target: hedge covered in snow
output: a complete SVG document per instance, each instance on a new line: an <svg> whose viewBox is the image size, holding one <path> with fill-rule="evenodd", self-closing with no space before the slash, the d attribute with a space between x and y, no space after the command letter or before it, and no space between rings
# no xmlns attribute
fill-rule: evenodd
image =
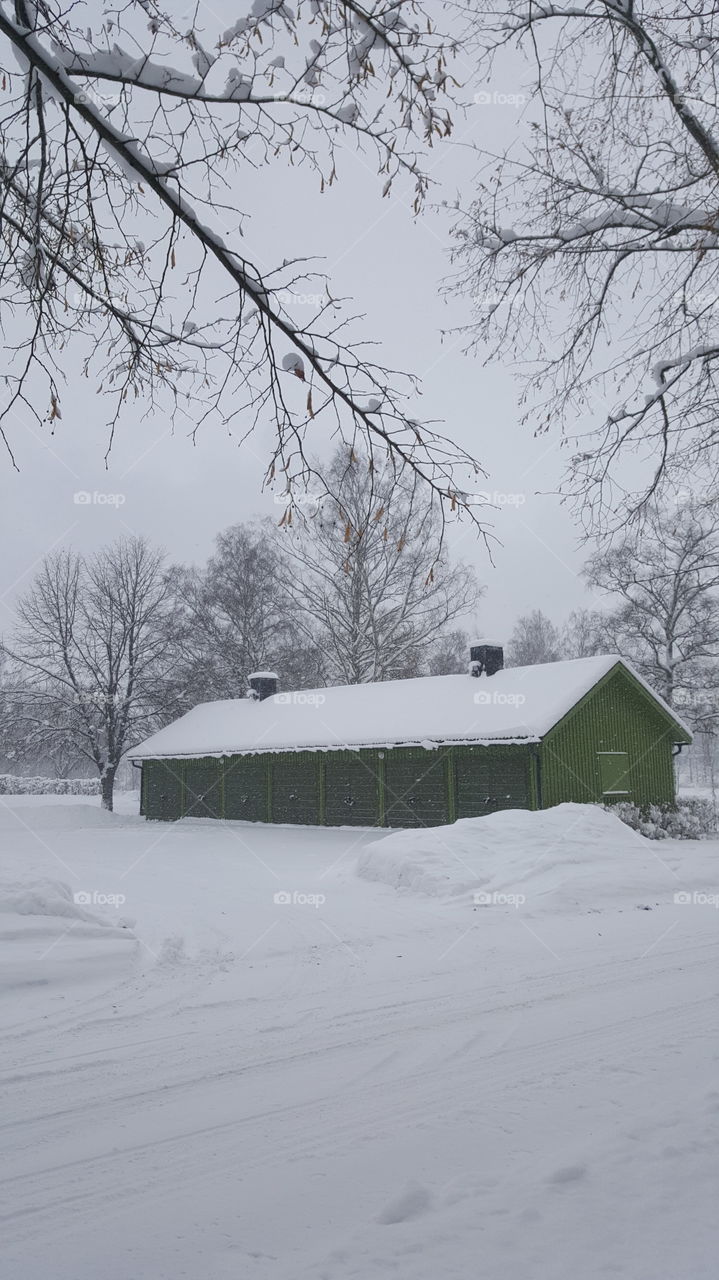
<svg viewBox="0 0 719 1280"><path fill-rule="evenodd" d="M717 833L717 819L711 800L693 797L678 800L676 805L654 805L638 806L631 802L625 801L603 806L610 812L644 836L651 839L697 839Z"/></svg>
<svg viewBox="0 0 719 1280"><path fill-rule="evenodd" d="M96 795L100 792L99 779L94 778L86 779L57 779L41 777L23 777L10 774L0 774L0 794L13 795L11 794Z"/></svg>

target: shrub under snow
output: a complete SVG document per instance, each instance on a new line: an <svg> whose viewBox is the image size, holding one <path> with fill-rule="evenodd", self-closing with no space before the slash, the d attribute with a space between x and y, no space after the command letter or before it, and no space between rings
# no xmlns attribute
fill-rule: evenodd
<svg viewBox="0 0 719 1280"><path fill-rule="evenodd" d="M693 797L679 800L675 805L649 805L639 806L627 800L603 806L607 810L648 839L698 839L715 833L717 828L716 814L710 800Z"/></svg>
<svg viewBox="0 0 719 1280"><path fill-rule="evenodd" d="M85 779L55 779L36 776L32 777L23 777L10 774L0 774L0 794L11 795L15 794L58 795L98 795L100 791L99 780L95 778Z"/></svg>

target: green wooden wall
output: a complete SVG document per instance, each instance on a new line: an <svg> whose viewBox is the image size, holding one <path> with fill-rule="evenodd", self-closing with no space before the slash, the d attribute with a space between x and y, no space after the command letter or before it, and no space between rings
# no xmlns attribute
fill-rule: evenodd
<svg viewBox="0 0 719 1280"><path fill-rule="evenodd" d="M145 761L142 774L142 812L149 818L171 820L186 816L325 825L420 827L445 824L459 817L476 815L510 807L537 807L531 749L469 746L428 750L420 747L377 750L318 752L295 752L168 761Z"/></svg>
<svg viewBox="0 0 719 1280"><path fill-rule="evenodd" d="M672 754L678 731L673 722L648 698L643 689L628 673L620 670L609 673L543 740L540 747L542 808L567 801L592 802L631 800L638 804L674 802L675 796L674 770Z"/></svg>

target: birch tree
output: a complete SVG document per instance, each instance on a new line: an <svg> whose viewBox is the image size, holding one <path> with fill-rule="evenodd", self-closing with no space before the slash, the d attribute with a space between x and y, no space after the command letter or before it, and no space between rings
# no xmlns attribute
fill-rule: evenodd
<svg viewBox="0 0 719 1280"><path fill-rule="evenodd" d="M474 609L481 593L473 571L461 562L452 562L442 546L438 516L417 481L398 485L393 469L375 470L367 457L339 450L329 468L330 484L337 497L326 498L297 525L287 523L275 533L281 556L281 588L293 606L293 625L298 636L316 651L324 683L362 683L423 674L428 668L436 646L444 641L454 622Z"/></svg>
<svg viewBox="0 0 719 1280"><path fill-rule="evenodd" d="M612 643L606 632L605 614L597 609L578 608L570 612L560 634L560 641L562 657L568 659L580 658L598 655L611 651Z"/></svg>
<svg viewBox="0 0 719 1280"><path fill-rule="evenodd" d="M22 677L12 714L28 750L49 755L59 745L70 743L99 773L103 807L112 810L115 775L124 751L158 724L158 712L170 719L171 709L162 705L162 691L171 674L173 657L167 642L172 597L161 555L140 538L119 541L88 559L66 549L46 558L28 593L19 601L17 630L4 650Z"/></svg>
<svg viewBox="0 0 719 1280"><path fill-rule="evenodd" d="M435 4L428 13L417 0L299 0L295 8L281 0L257 0L226 29L211 8L192 4L182 17L153 0L123 0L111 9L86 0L16 0L0 6L2 260L0 299L13 331L4 355L0 432L12 457L12 415L21 406L40 423L57 423L68 400L62 369L74 350L86 377L108 407L109 443L124 408L140 400L197 432L206 421L228 427L242 442L258 425L275 429L267 460L267 482L281 473L290 504L312 470L305 451L306 434L321 424L349 441L359 438L426 482L435 499L462 506L452 472L467 456L413 417L415 382L379 365L359 338L358 325L306 259L289 260L279 245L272 261L264 261L245 216L248 186L257 193L268 165L288 165L286 213L290 229L295 206L291 174L300 167L314 177L321 192L336 183L345 149L360 151L388 198L395 183L418 212L428 189L423 156L450 131L448 59L452 46L434 26Z"/></svg>
<svg viewBox="0 0 719 1280"><path fill-rule="evenodd" d="M570 453L569 481L590 531L602 530L610 512L636 513L664 483L701 468L716 474L719 438L719 137L716 133L719 11L710 0L673 0L667 5L617 0L581 0L577 4L484 0L467 7L480 78L523 94L528 105L508 148L481 152L477 192L457 224L457 286L477 302L470 338L489 358L514 356L526 374L525 415L536 431L561 431Z"/></svg>
<svg viewBox="0 0 719 1280"><path fill-rule="evenodd" d="M173 594L178 606L173 616L173 643L177 656L175 676L178 703L188 707L206 699L244 697L248 687L248 675L259 669L277 669L284 688L299 688L319 682L319 670L315 653L298 641L293 604L282 588L281 550L264 527L258 525L236 525L225 530L216 537L215 550L205 567L193 570L177 565L172 572Z"/></svg>
<svg viewBox="0 0 719 1280"><path fill-rule="evenodd" d="M542 611L537 609L519 618L509 639L508 646L508 666L523 666L558 661L562 656L560 635L558 629Z"/></svg>
<svg viewBox="0 0 719 1280"><path fill-rule="evenodd" d="M712 512L691 505L666 508L652 504L640 532L630 531L610 549L598 551L589 561L585 575L590 586L606 595L613 606L604 617L603 625L607 647L629 658L669 705L707 715L706 700L712 689L716 695L719 652L719 527Z"/></svg>

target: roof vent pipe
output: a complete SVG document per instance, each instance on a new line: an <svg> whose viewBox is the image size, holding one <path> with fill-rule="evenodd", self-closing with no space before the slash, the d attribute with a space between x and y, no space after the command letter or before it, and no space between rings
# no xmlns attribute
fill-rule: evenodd
<svg viewBox="0 0 719 1280"><path fill-rule="evenodd" d="M252 673L248 676L249 688L247 696L256 700L261 701L278 693L278 688L279 678L275 672L267 671L260 671Z"/></svg>
<svg viewBox="0 0 719 1280"><path fill-rule="evenodd" d="M504 664L503 647L493 642L484 640L477 643L470 648L470 672L472 676L478 677L483 674L490 676L503 669Z"/></svg>

